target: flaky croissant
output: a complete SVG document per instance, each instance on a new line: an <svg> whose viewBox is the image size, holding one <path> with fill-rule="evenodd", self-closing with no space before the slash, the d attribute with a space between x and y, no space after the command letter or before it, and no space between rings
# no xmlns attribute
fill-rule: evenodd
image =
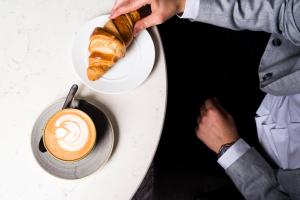
<svg viewBox="0 0 300 200"><path fill-rule="evenodd" d="M137 10L127 14L125 14L120 16L114 19L110 20L105 24L103 28L99 27L95 28L95 29L90 37L90 43L88 49L90 53L89 58L89 65L87 71L87 75L90 81L94 81L98 79L112 67L120 58L124 57L126 52L126 48L130 45L133 39L133 28L136 22L140 19L140 15Z"/></svg>

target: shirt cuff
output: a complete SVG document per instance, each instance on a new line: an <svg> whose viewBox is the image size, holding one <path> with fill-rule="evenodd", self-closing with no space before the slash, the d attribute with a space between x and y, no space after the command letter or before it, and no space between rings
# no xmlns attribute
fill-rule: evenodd
<svg viewBox="0 0 300 200"><path fill-rule="evenodd" d="M185 4L185 8L183 13L181 16L177 15L181 18L195 19L198 15L199 9L200 0L186 0Z"/></svg>
<svg viewBox="0 0 300 200"><path fill-rule="evenodd" d="M240 138L240 139L235 142L218 160L218 162L225 170L232 164L248 151L250 148L250 147L244 140Z"/></svg>

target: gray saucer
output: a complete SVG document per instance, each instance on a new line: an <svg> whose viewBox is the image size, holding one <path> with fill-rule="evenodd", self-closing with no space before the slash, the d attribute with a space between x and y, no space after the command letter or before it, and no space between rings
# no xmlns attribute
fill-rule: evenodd
<svg viewBox="0 0 300 200"><path fill-rule="evenodd" d="M73 106L87 113L92 119L96 127L97 132L97 136L96 143L92 151L84 158L78 161L62 161L55 158L50 154L46 150L41 140L44 130L46 123L51 116L59 110L61 109L64 103L65 99L61 99L54 103L43 111L37 120L33 128L31 139L31 145L33 153L37 161L41 167L51 174L58 177L66 179L77 179L85 177L91 174L101 167L108 159L112 151L114 142L114 137L113 128L111 122L105 113L99 108L83 100L73 100Z"/></svg>

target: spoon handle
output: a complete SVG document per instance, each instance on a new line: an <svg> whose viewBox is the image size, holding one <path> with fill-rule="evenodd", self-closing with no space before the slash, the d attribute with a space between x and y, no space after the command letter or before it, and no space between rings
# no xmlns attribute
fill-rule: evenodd
<svg viewBox="0 0 300 200"><path fill-rule="evenodd" d="M69 107L78 89L78 85L77 84L73 84L69 92L62 108L63 109L65 109Z"/></svg>
<svg viewBox="0 0 300 200"><path fill-rule="evenodd" d="M73 84L69 92L62 108L63 109L65 109L69 107L78 89L78 85L77 84ZM47 152L47 150L44 145L43 138L43 136L42 136L39 143L39 150L43 153Z"/></svg>

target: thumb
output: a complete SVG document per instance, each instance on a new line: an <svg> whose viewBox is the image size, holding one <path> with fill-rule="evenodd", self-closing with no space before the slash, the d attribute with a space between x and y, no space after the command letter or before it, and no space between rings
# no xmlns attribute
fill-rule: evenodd
<svg viewBox="0 0 300 200"><path fill-rule="evenodd" d="M206 109L215 109L223 112L227 112L225 110L216 98L210 98L205 101L205 105Z"/></svg>
<svg viewBox="0 0 300 200"><path fill-rule="evenodd" d="M212 103L217 110L220 110L218 111L224 115L227 115L228 112L227 112L223 106L222 106L217 98L213 98L211 99Z"/></svg>
<svg viewBox="0 0 300 200"><path fill-rule="evenodd" d="M135 25L133 33L135 37L140 31L141 31L152 26L159 24L163 22L163 20L161 20L159 16L154 14L153 12L152 14L138 21Z"/></svg>

